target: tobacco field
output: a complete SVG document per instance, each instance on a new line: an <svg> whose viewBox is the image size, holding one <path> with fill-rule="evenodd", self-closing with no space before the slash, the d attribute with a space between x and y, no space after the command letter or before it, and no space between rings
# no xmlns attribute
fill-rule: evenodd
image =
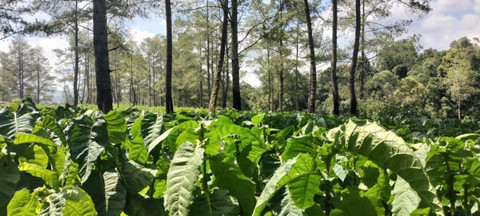
<svg viewBox="0 0 480 216"><path fill-rule="evenodd" d="M221 111L214 114L199 110L191 109L171 115L163 115L159 112L133 109L118 110L105 114L97 111L67 106L37 108L29 99L21 103L4 106L0 111L0 215L256 215L428 215L480 215L480 122L453 120L382 119L374 121L351 118L311 115L298 112L276 113Z"/></svg>

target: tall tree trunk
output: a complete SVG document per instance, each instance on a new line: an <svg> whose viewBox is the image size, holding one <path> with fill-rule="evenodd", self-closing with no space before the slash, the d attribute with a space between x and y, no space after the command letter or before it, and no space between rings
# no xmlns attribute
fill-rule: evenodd
<svg viewBox="0 0 480 216"><path fill-rule="evenodd" d="M41 88L40 75L40 67L39 56L37 56L37 64L36 69L37 75L36 73L37 77L37 83L36 83L37 85L36 100L37 103L40 103L40 92ZM40 54L41 53L37 54L40 55Z"/></svg>
<svg viewBox="0 0 480 216"><path fill-rule="evenodd" d="M282 50L284 46L283 43L283 36L279 41L279 54L281 58L280 69L278 72L279 76L279 81L280 85L278 101L278 111L283 111L284 90L284 67L283 58L283 54Z"/></svg>
<svg viewBox="0 0 480 216"><path fill-rule="evenodd" d="M226 62L227 60L226 65L225 76L226 80L225 93L225 107L223 108L226 108L228 99L228 93L230 85L230 76L229 63L229 59L227 56Z"/></svg>
<svg viewBox="0 0 480 216"><path fill-rule="evenodd" d="M272 80L271 71L269 67L270 67L270 50L271 49L267 48L267 64L268 82L268 107L269 111L272 111L273 109L273 98L272 93L273 95L272 86Z"/></svg>
<svg viewBox="0 0 480 216"><path fill-rule="evenodd" d="M365 0L362 0L362 16L361 39L361 50L362 48L361 55L361 68L362 66L360 73L360 98L363 99L365 94L364 89L366 69L366 63L365 44L365 29L366 21L365 4Z"/></svg>
<svg viewBox="0 0 480 216"><path fill-rule="evenodd" d="M199 88L200 92L199 90L200 105L199 107L201 107L202 109L203 105L203 76L200 80L200 90Z"/></svg>
<svg viewBox="0 0 480 216"><path fill-rule="evenodd" d="M119 103L123 101L122 100L121 89L122 89L120 81L120 75L118 69L119 68L118 63L118 55L115 51L115 63L114 61L115 69L115 85L116 99L117 107L119 107Z"/></svg>
<svg viewBox="0 0 480 216"><path fill-rule="evenodd" d="M170 0L165 0L166 13L167 43L167 49L166 70L166 113L168 114L173 112L172 90L172 65L173 61L172 56L172 52L173 47L172 40L172 22L171 5Z"/></svg>
<svg viewBox="0 0 480 216"><path fill-rule="evenodd" d="M200 69L199 67L200 74L199 78L200 82L199 91L199 107L202 108L203 106L203 78L204 80L203 73L203 66L201 62L200 65ZM199 52L200 60L203 56L202 49L203 47L201 41L199 44Z"/></svg>
<svg viewBox="0 0 480 216"><path fill-rule="evenodd" d="M356 7L356 17L355 36L354 47L353 52L352 63L350 71L349 83L350 95L350 113L353 115L357 115L357 102L355 90L355 75L357 62L358 58L359 44L360 35L361 19L361 10L360 8L361 4L360 0L356 0L355 9Z"/></svg>
<svg viewBox="0 0 480 216"><path fill-rule="evenodd" d="M239 64L238 43L238 23L237 14L238 16L237 7L237 0L232 0L232 13L231 17L232 39L232 88L233 108L239 110L241 110L241 100L240 85L239 76L240 68Z"/></svg>
<svg viewBox="0 0 480 216"><path fill-rule="evenodd" d="M229 58L228 57L228 51L230 48L228 42L228 26L227 28L227 43L225 46L225 54L224 67L222 73L222 79L221 83L222 91L222 101L221 105L223 109L227 108L227 75Z"/></svg>
<svg viewBox="0 0 480 216"><path fill-rule="evenodd" d="M153 89L153 105L156 106L157 106L157 102L156 95L157 97L156 91L157 93L156 88L156 67L154 67L152 68L153 72L152 74L153 76L153 85L152 83Z"/></svg>
<svg viewBox="0 0 480 216"><path fill-rule="evenodd" d="M338 11L338 5L337 0L332 0L333 17L332 26L332 50L331 71L331 80L332 86L333 106L334 104L333 110L333 114L335 115L339 115L339 104L338 85L336 73L337 69L337 33Z"/></svg>
<svg viewBox="0 0 480 216"><path fill-rule="evenodd" d="M91 103L91 99L92 95L91 95L90 78L90 71L89 73L90 65L88 55L89 54L85 54L85 74L86 78L87 94L86 103L89 104Z"/></svg>
<svg viewBox="0 0 480 216"><path fill-rule="evenodd" d="M222 102L221 106L224 110L226 108L227 104L228 91L229 79L229 74L228 76L229 68L229 58L228 54L229 52L228 35L228 26L227 29L227 39L226 50L224 66L225 65L223 72L223 73L222 88L223 86L222 93Z"/></svg>
<svg viewBox="0 0 480 216"><path fill-rule="evenodd" d="M211 94L211 78L210 74L211 69L210 58L210 33L211 35L210 28L210 23L209 4L209 0L207 0L206 6L207 8L207 47L207 86L207 92L209 97Z"/></svg>
<svg viewBox="0 0 480 216"><path fill-rule="evenodd" d="M306 19L308 32L308 39L310 55L310 84L308 102L308 113L314 113L315 111L316 87L317 83L316 78L317 80L316 73L316 69L315 54L313 36L312 23L311 21L309 5L308 0L304 0L305 8Z"/></svg>
<svg viewBox="0 0 480 216"><path fill-rule="evenodd" d="M227 56L226 58L226 62L224 63L226 67L225 68L222 73L223 73L222 78L223 76L222 85L222 101L221 106L224 110L226 108L227 100L228 82L229 77L228 76L228 68L229 60ZM227 49L226 53L228 53L228 46Z"/></svg>
<svg viewBox="0 0 480 216"><path fill-rule="evenodd" d="M457 104L457 109L458 119L461 119L462 118L461 111L461 99L458 99Z"/></svg>
<svg viewBox="0 0 480 216"><path fill-rule="evenodd" d="M18 66L18 70L17 74L19 81L18 85L19 89L19 96L22 100L24 96L23 81L24 83L23 72L23 63L22 65L23 59L23 54L22 56L23 47L19 46L20 47L17 47L18 54L17 58Z"/></svg>
<svg viewBox="0 0 480 216"><path fill-rule="evenodd" d="M299 98L299 94L298 96L299 90L299 85L298 81L299 73L298 69L299 57L299 40L300 28L300 24L298 20L297 19L296 34L296 46L295 67L294 88L295 94L294 92L295 100L295 105L296 111L300 111Z"/></svg>
<svg viewBox="0 0 480 216"><path fill-rule="evenodd" d="M78 23L78 0L75 0L75 13L74 34L74 43L75 43L74 47L75 63L74 61L75 66L74 71L73 91L74 95L73 102L73 106L77 106L78 104L78 86L79 66L79 58L78 43L79 41L78 36L79 32Z"/></svg>
<svg viewBox="0 0 480 216"><path fill-rule="evenodd" d="M93 38L95 54L96 79L97 93L97 103L98 109L102 111L103 113L107 113L112 110L112 98L111 83L109 66L108 47L107 27L106 16L106 4L105 0L94 0L93 3Z"/></svg>
<svg viewBox="0 0 480 216"><path fill-rule="evenodd" d="M223 13L222 34L221 38L220 55L218 59L218 62L216 74L214 81L209 103L209 111L213 112L215 109L218 94L220 83L221 76L224 60L226 45L227 41L227 37L228 15L228 0L223 0L222 5Z"/></svg>
<svg viewBox="0 0 480 216"><path fill-rule="evenodd" d="M149 106L152 106L152 79L151 70L151 66L149 63L148 74L148 88L149 102Z"/></svg>

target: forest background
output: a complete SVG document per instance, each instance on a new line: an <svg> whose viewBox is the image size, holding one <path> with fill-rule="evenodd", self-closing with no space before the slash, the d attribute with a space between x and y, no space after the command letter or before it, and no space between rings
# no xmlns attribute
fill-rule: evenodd
<svg viewBox="0 0 480 216"><path fill-rule="evenodd" d="M480 51L477 36L480 18L480 0L449 1L445 0L423 1L346 0L338 2L338 26L336 68L332 73L333 50L332 41L333 1L227 1L227 34L223 59L224 63L220 64L223 15L225 11L223 1L176 1L172 2L173 58L171 87L173 106L178 107L207 107L212 94L215 78L219 77L217 107L228 108L281 111L294 110L322 113L335 113L335 101L338 101L338 114L352 113L352 88L358 102L358 112L365 116L399 116L433 118L473 118L478 116L480 67ZM6 1L0 8L0 26L2 30L0 45L0 100L10 102L29 96L37 103L97 104L93 38L92 1ZM108 46L112 100L114 104L166 106L167 37L164 1L107 1ZM356 29L358 29L358 62L352 65L355 49ZM337 78L337 100L332 87L332 74ZM238 29L235 43L233 34L234 26ZM235 98L235 89L239 89L241 98ZM359 14L354 12L359 1ZM311 40L309 40L309 24L311 28ZM233 10L233 2L237 4L236 11Z"/></svg>

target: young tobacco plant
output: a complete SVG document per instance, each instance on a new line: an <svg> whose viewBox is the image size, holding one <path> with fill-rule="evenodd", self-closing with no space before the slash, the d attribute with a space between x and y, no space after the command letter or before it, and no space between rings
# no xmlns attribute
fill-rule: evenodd
<svg viewBox="0 0 480 216"><path fill-rule="evenodd" d="M478 214L480 171L478 134L467 134L453 138L449 137L412 136L410 132L421 130L419 124L405 121L405 129L397 125L386 125L397 132L388 131L373 122L295 113L266 113L223 111L224 115L187 113L171 115L165 115L132 109L121 112L114 111L107 114L68 106L39 110L29 100L0 109L0 215L122 215L430 215L461 215ZM405 137L408 143L398 136Z"/></svg>

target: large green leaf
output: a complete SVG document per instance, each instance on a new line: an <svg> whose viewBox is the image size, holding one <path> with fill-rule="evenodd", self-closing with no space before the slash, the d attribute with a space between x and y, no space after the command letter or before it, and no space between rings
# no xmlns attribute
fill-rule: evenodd
<svg viewBox="0 0 480 216"><path fill-rule="evenodd" d="M238 138L241 142L238 150L240 151L246 146L254 142L263 144L263 140L259 137L254 134L247 128L242 127L238 125L233 124L230 120L224 120L220 115L218 120L213 122L212 123L209 128L211 130L204 136L209 139L205 146L207 154L214 155L218 153L222 147L222 140L226 140L227 136L234 136ZM235 145L234 147L225 146L226 149L230 148L232 149L236 149Z"/></svg>
<svg viewBox="0 0 480 216"><path fill-rule="evenodd" d="M153 150L158 143L154 144L154 140L161 136L163 131L164 125L163 127L164 122L163 117L160 113L156 115L154 114L149 113L149 114L144 115L142 119L141 124L143 139L145 147L150 151Z"/></svg>
<svg viewBox="0 0 480 216"><path fill-rule="evenodd" d="M93 119L86 115L82 115L81 117L74 119L67 133L67 139L70 150L72 160L80 165L79 174L82 180L82 183L87 180L93 168L94 163L105 148L109 143L109 139L106 122L101 115L97 113L95 119Z"/></svg>
<svg viewBox="0 0 480 216"><path fill-rule="evenodd" d="M18 133L15 135L15 139L13 143L13 144L17 145L22 144L28 144L32 143L41 144L41 145L57 147L57 145L53 140L35 135L31 134L22 133Z"/></svg>
<svg viewBox="0 0 480 216"><path fill-rule="evenodd" d="M132 140L127 142L128 154L129 159L137 161L141 163L146 163L148 159L148 152L143 142L142 129L141 127L142 123L143 116L141 116L135 120L131 127L131 134Z"/></svg>
<svg viewBox="0 0 480 216"><path fill-rule="evenodd" d="M314 139L311 134L307 134L309 135L295 137L291 137L288 141L288 143L282 155L282 160L286 161L296 156L300 153L308 153L313 155L316 154L316 147L314 143Z"/></svg>
<svg viewBox="0 0 480 216"><path fill-rule="evenodd" d="M199 175L199 168L203 162L204 150L201 146L195 146L191 143L185 141L179 148L175 154L167 174L167 189L165 195L165 206L170 215L180 215L187 216L189 213L191 204L193 203L195 190Z"/></svg>
<svg viewBox="0 0 480 216"><path fill-rule="evenodd" d="M263 154L268 150L266 145L262 142L254 141L242 148L240 153L237 157L237 161L243 173L248 177L253 177L255 169L256 169L261 159ZM231 151L227 151L228 155L229 154L235 155L236 154Z"/></svg>
<svg viewBox="0 0 480 216"><path fill-rule="evenodd" d="M95 206L96 211L100 215L107 215L107 209L106 198L107 200L106 191L106 186L104 183L104 179L103 174L97 171L98 170L93 170L90 176L87 180L86 182L82 183L82 188L91 198Z"/></svg>
<svg viewBox="0 0 480 216"><path fill-rule="evenodd" d="M104 118L107 124L108 133L108 137L109 137L111 143L120 143L124 141L126 136L126 132L127 128L126 121L119 113L115 111L112 111L105 115L104 114Z"/></svg>
<svg viewBox="0 0 480 216"><path fill-rule="evenodd" d="M413 191L408 183L400 177L397 177L394 188L393 192L394 199L392 203L392 213L396 215L403 216L408 216L417 208L420 203L420 198L415 191Z"/></svg>
<svg viewBox="0 0 480 216"><path fill-rule="evenodd" d="M310 207L315 204L313 199L316 194L322 194L319 188L321 181L321 176L315 172L316 166L313 158L305 157L300 157L297 162L293 168L295 169L294 172L302 175L298 177L296 176L288 182L288 187L289 193L296 206L301 209L305 209Z"/></svg>
<svg viewBox="0 0 480 216"><path fill-rule="evenodd" d="M275 196L279 195L283 198L279 202L275 203L276 202L272 201L272 214L276 216L302 216L304 215L301 209L300 209L296 206L295 205L287 190L282 194L280 194L280 193Z"/></svg>
<svg viewBox="0 0 480 216"><path fill-rule="evenodd" d="M2 164L0 164L0 208L2 208L8 203L10 199L15 193L16 185L20 178L19 169L15 166L5 166Z"/></svg>
<svg viewBox="0 0 480 216"><path fill-rule="evenodd" d="M161 143L165 143L163 144L170 147L170 152L175 152L179 146L176 145L176 141L178 136L184 131L188 129L194 129L198 127L198 123L195 121L187 121L169 129L159 136L154 140L152 142L148 148L149 153L150 152L157 146Z"/></svg>
<svg viewBox="0 0 480 216"><path fill-rule="evenodd" d="M210 215L215 216L219 215L226 216L239 216L239 209L238 202L233 197L229 195L228 190L219 189L215 189L208 199L207 199L205 195L202 195L196 198L192 206L193 210L190 215L195 216L205 216Z"/></svg>
<svg viewBox="0 0 480 216"><path fill-rule="evenodd" d="M342 191L341 195L343 199L342 200L339 205L337 205L335 209L332 210L330 215L335 216L343 216L347 215L352 216L379 215L378 214L375 207L371 200L365 195L365 192L360 190L356 187L351 186L347 188Z"/></svg>
<svg viewBox="0 0 480 216"><path fill-rule="evenodd" d="M47 168L49 161L48 156L44 149L36 144L25 149L19 158L19 163L25 162L29 162L29 163L37 165L44 169Z"/></svg>
<svg viewBox="0 0 480 216"><path fill-rule="evenodd" d="M255 184L243 174L239 168L235 166L234 161L221 155L213 157L210 161L210 167L216 179L216 183L220 188L229 190L231 195L237 198L241 206L243 215L251 215L255 206Z"/></svg>
<svg viewBox="0 0 480 216"><path fill-rule="evenodd" d="M103 177L105 186L105 190L106 210L108 215L120 215L125 206L127 191L122 181L121 180L120 173L115 170L111 170L103 173Z"/></svg>
<svg viewBox="0 0 480 216"><path fill-rule="evenodd" d="M76 216L97 215L94 204L92 200L88 194L80 188L73 187L63 191L64 197L66 201L65 202L65 206L63 210L63 215Z"/></svg>
<svg viewBox="0 0 480 216"><path fill-rule="evenodd" d="M56 148L50 147L48 148L43 148L47 150L46 152L47 154L49 163L52 165L52 170L60 174L64 172L65 170L65 160L70 160L69 155L67 159L67 156L64 151L68 151L62 147L60 148Z"/></svg>
<svg viewBox="0 0 480 216"><path fill-rule="evenodd" d="M407 145L403 139L399 137L394 133L386 130L374 123L369 122L353 121L351 120L346 124L331 130L328 136L330 141L335 142L337 146L350 152L362 155L373 161L380 166L389 169L407 181L413 190L415 190L424 201L430 204L433 210L438 213L442 212L440 203L436 195L436 190L432 185L423 167L421 162L415 155L412 149Z"/></svg>
<svg viewBox="0 0 480 216"><path fill-rule="evenodd" d="M280 166L267 183L265 187L257 201L253 215L260 215L268 203L270 199L274 196L277 191L289 183L289 188L293 186L293 188L288 190L296 205L301 205L305 208L309 206L313 205L313 198L316 193L318 193L318 189L313 189L313 186L318 183L317 188L321 185L317 181L318 177L314 177L319 174L314 171L316 169L313 158L307 154L299 154L298 156L289 160ZM315 180L309 183L310 179L314 179ZM309 190L311 191L304 191Z"/></svg>
<svg viewBox="0 0 480 216"><path fill-rule="evenodd" d="M41 211L39 215L42 216L58 215L62 215L65 207L65 203L66 201L63 192L59 192L61 193L52 193L47 196L42 200L44 204Z"/></svg>
<svg viewBox="0 0 480 216"><path fill-rule="evenodd" d="M53 116L47 115L48 116L44 116L41 122L37 123L37 125L38 125L53 132L58 138L61 142L62 144L66 145L67 141L64 133L63 130L54 118Z"/></svg>
<svg viewBox="0 0 480 216"><path fill-rule="evenodd" d="M35 194L31 194L29 190L25 188L23 190L17 191L11 200L7 207L7 215L11 215L34 216L36 215L36 210L39 204L38 200L38 196Z"/></svg>
<svg viewBox="0 0 480 216"><path fill-rule="evenodd" d="M29 163L27 162L22 162L24 163L20 163L18 167L20 171L24 171L32 175L33 176L41 178L46 184L53 188L58 188L60 185L59 177L57 173L51 170L46 169L38 165Z"/></svg>
<svg viewBox="0 0 480 216"><path fill-rule="evenodd" d="M163 208L161 201L156 199L146 198L144 196L138 195L134 195L128 194L127 199L126 205L124 211L125 214L135 216L166 216L167 214Z"/></svg>
<svg viewBox="0 0 480 216"><path fill-rule="evenodd" d="M157 171L155 167L151 165L149 166L144 166L133 161L129 161L124 164L123 171L123 175L127 184L127 189L129 192L138 193L146 187L151 185L153 181Z"/></svg>
<svg viewBox="0 0 480 216"><path fill-rule="evenodd" d="M12 112L9 107L5 107L0 110L0 136L13 140L14 136L18 133L31 133L32 130L35 124L36 119L39 113L29 106L25 104L20 104L15 112Z"/></svg>
<svg viewBox="0 0 480 216"><path fill-rule="evenodd" d="M154 182L153 192L154 191L152 196L154 199L158 199L163 198L164 194L166 190L166 181L168 170L170 166L170 163L164 160L164 158L159 158L161 159L157 161L157 172Z"/></svg>

